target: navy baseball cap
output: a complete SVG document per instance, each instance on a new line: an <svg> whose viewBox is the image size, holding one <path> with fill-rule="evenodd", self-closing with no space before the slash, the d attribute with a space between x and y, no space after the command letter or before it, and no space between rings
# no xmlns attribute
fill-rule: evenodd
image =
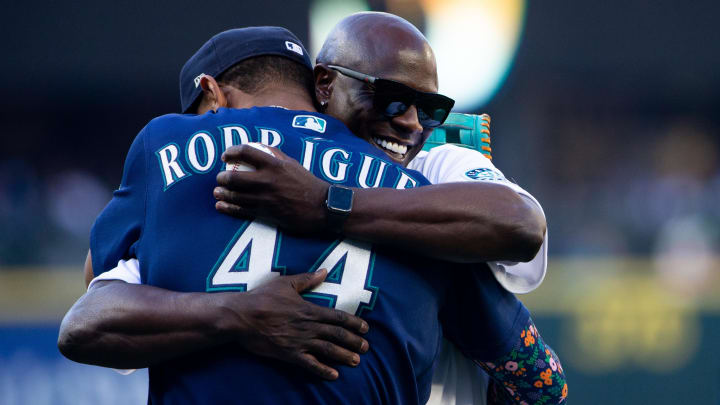
<svg viewBox="0 0 720 405"><path fill-rule="evenodd" d="M219 33L206 42L185 64L180 73L180 92L182 113L187 113L202 92L200 85L200 79L205 75L216 77L232 66L246 59L258 56L271 55L286 57L299 63L312 71L313 67L307 51L299 39L291 32L285 28L268 26L233 29Z"/></svg>

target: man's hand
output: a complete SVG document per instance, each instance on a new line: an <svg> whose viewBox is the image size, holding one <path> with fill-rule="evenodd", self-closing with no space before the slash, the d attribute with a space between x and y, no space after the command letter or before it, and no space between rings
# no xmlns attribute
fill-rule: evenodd
<svg viewBox="0 0 720 405"><path fill-rule="evenodd" d="M316 177L297 162L276 148L270 148L275 157L245 145L231 147L223 153L222 160L227 163L246 163L255 167L256 171L222 171L217 175L218 186L214 191L215 198L219 200L216 204L216 209L223 213L242 218L257 217L270 221L287 230L303 233L321 232L325 227L325 210L323 205L327 195L328 183Z"/></svg>
<svg viewBox="0 0 720 405"><path fill-rule="evenodd" d="M266 285L247 292L199 293L181 293L146 285L130 284L116 280L96 282L74 305L66 315L61 325L58 343L61 352L70 359L78 362L122 369L144 368L200 350L224 344L237 344L256 354L295 364L321 377L332 380L338 378L338 371L324 363L354 366L359 363L359 353L366 353L370 345L358 335L367 332L369 326L361 319L341 311L315 305L302 299L299 293L317 286L328 274L324 269L317 272L277 277Z"/></svg>
<svg viewBox="0 0 720 405"><path fill-rule="evenodd" d="M368 327L366 322L345 312L316 305L303 300L298 293L309 290L322 283L328 273L324 268L316 272L276 278L268 283L249 292L244 298L242 312L235 313L235 318L243 318L244 327L239 340L245 349L259 355L293 363L325 379L332 380L338 378L338 371L324 363L337 363L352 366L358 365L360 361L359 353L366 353L369 347L368 342L356 334L367 333ZM239 309L234 306L233 293L229 293L227 309L234 312Z"/></svg>

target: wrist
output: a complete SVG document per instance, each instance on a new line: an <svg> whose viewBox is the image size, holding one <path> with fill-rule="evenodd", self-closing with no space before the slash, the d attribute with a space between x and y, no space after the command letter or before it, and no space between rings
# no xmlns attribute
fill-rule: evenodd
<svg viewBox="0 0 720 405"><path fill-rule="evenodd" d="M326 225L327 229L337 234L342 234L345 222L352 210L354 197L354 190L348 187L333 184L328 187L326 201L325 199Z"/></svg>
<svg viewBox="0 0 720 405"><path fill-rule="evenodd" d="M248 327L247 318L237 311L237 308L244 308L243 302L247 293L237 292L224 292L222 293L201 293L201 300L198 304L203 306L201 320L207 320L207 328L208 334L214 335L219 341L224 342L238 339L246 335Z"/></svg>
<svg viewBox="0 0 720 405"><path fill-rule="evenodd" d="M313 204L314 210L318 215L312 216L315 218L314 227L313 227L315 231L325 231L327 226L327 221L328 213L326 207L327 194L331 184L323 181L322 186L318 188L318 192L313 200Z"/></svg>

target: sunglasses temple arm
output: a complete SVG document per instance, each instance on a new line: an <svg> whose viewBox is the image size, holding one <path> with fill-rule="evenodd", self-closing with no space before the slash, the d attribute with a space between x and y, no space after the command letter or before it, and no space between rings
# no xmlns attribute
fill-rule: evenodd
<svg viewBox="0 0 720 405"><path fill-rule="evenodd" d="M339 71L340 73L349 77L369 83L373 84L377 78L369 75L354 71L350 69L339 66L333 65L328 65L329 68Z"/></svg>

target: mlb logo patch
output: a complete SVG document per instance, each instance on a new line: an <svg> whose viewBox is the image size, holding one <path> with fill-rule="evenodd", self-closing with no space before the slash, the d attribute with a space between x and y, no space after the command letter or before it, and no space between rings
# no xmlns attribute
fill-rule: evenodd
<svg viewBox="0 0 720 405"><path fill-rule="evenodd" d="M327 125L326 120L315 116L309 115L298 115L293 117L292 127L312 130L320 133L324 133Z"/></svg>
<svg viewBox="0 0 720 405"><path fill-rule="evenodd" d="M286 48L291 51L303 56L303 51L301 46L297 44L290 41L285 41Z"/></svg>

